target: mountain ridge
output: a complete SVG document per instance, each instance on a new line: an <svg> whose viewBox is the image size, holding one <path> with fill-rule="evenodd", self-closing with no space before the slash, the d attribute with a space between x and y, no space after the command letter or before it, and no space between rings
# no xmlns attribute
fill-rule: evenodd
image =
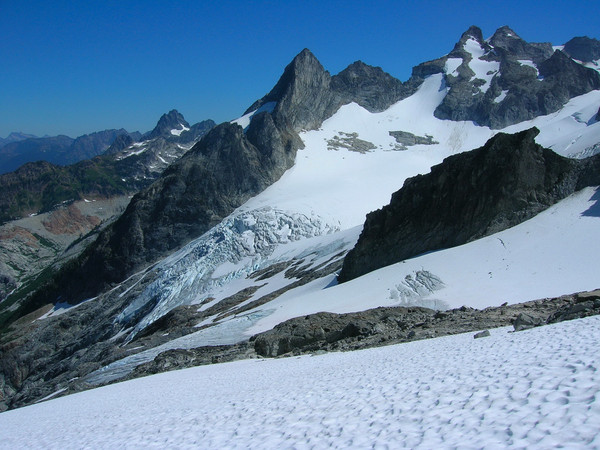
<svg viewBox="0 0 600 450"><path fill-rule="evenodd" d="M508 226L531 216L579 187L598 182L598 156L581 162L563 159L536 142L536 130L496 134L492 129L466 121L440 120L438 109L454 105L457 118L477 114L495 116L480 105L494 103L511 112L497 118L509 122L543 111L539 103L525 110L518 96L521 81L536 94L557 88L548 104L559 108L559 113L542 118L544 140L557 139L550 129L565 128L559 150L595 152L588 140L596 128L589 111L594 92L572 99L570 95L595 87L595 73L558 51L543 59L547 44L524 44L508 26L496 33L497 56L475 26L466 31L449 55L417 66L405 84L379 69L357 61L332 77L308 50L301 51L286 68L274 88L250 106L242 118L215 127L171 165L151 185L135 195L120 218L101 232L96 242L49 280L40 280L40 289L21 303L4 328L0 359L11 379L2 388L8 404L19 405L33 401L72 384L75 376L83 386L122 376L144 361L149 362L169 345L185 345L174 338L189 339L185 346L248 339L248 332L313 308L342 310L377 305L436 300L436 293L455 280L442 279L424 269L393 280L386 278L374 299L367 289L359 303L361 283L335 284L335 274L355 240L359 229L342 229L341 209L374 204L370 184L403 181L408 174L424 173L444 157L474 148L471 141L501 148L506 161L486 160L482 150L449 157L444 164L452 166L464 182L452 184L439 165L430 169L454 189L433 194L454 198L455 216L465 213L466 222L488 211L486 201L473 194L476 178L489 178L507 186L493 186L488 190L505 215L488 214L487 221L464 231L447 226L446 240L427 229L413 240L425 247L433 239L448 245ZM325 215L310 189L325 197L341 182L360 186L353 197L336 197L330 216ZM120 162L151 152L150 144L134 143L113 153ZM417 192L417 182L406 181L416 192L407 201L425 201L433 189ZM530 184L519 190L510 178L531 174ZM521 164L511 164L510 150L525 156ZM163 131L186 133L179 121ZM481 159L478 172L463 162ZM412 136L411 142L398 143L397 136ZM517 57L500 47L514 45ZM278 195L292 197L280 202L270 202ZM586 139L570 139L574 129ZM175 137L158 137L152 142L167 142ZM282 185L296 187L286 192ZM357 225L349 219L344 226Z"/></svg>

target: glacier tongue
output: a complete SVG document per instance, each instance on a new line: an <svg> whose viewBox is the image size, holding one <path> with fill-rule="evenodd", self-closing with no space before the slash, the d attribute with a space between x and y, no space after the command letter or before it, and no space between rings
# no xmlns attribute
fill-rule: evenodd
<svg viewBox="0 0 600 450"><path fill-rule="evenodd" d="M329 224L316 215L311 216L264 207L259 209L232 214L211 230L188 244L179 251L157 264L152 270L156 277L122 312L114 321L124 326L135 325L127 341L131 340L139 331L177 307L183 305L197 304L212 296L214 291L235 279L243 277L261 268L278 245L338 231L340 226Z"/></svg>

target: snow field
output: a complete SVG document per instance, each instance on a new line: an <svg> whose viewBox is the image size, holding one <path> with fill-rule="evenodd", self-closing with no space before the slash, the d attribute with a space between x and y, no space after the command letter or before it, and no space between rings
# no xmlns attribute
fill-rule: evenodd
<svg viewBox="0 0 600 450"><path fill-rule="evenodd" d="M279 359L238 361L165 373L88 391L0 414L0 448L246 448L250 447L271 448L370 448L377 447L406 448L547 448L561 446L572 448L600 448L600 404L597 400L600 388L600 355L597 350L597 337L600 332L600 317L596 316L515 333L503 328L492 330L492 337L474 340L472 333L352 352Z"/></svg>
<svg viewBox="0 0 600 450"><path fill-rule="evenodd" d="M515 303L600 288L597 258L600 253L600 219L598 211L598 188L586 188L519 225L495 234L460 246L429 253L377 270L345 283L326 288L336 277L332 275L287 292L263 307L272 311L247 331L247 337L270 329L279 323L294 317L325 311L340 313L359 311L382 306L404 306L412 304L427 306L427 301L445 304L447 308L456 308L465 305L477 308L500 305L505 302ZM414 277L418 271L427 271L441 280L444 286L402 302L391 293L407 287L406 276Z"/></svg>

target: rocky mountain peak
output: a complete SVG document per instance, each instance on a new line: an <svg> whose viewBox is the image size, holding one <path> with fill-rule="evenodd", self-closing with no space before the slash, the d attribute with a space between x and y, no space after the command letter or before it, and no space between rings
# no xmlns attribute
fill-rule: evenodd
<svg viewBox="0 0 600 450"><path fill-rule="evenodd" d="M564 52L557 50L551 57L539 65L539 72L542 77L553 77L563 81L562 85L568 89L568 95L571 96L581 95L591 90L600 89L600 74L596 71L585 67L575 62ZM577 80L577 83L567 84L568 80Z"/></svg>
<svg viewBox="0 0 600 450"><path fill-rule="evenodd" d="M538 63L550 57L553 53L553 49L551 43L529 43L524 40L513 30L507 26L503 26L496 31L489 41L492 46L502 54L516 60L525 59Z"/></svg>
<svg viewBox="0 0 600 450"><path fill-rule="evenodd" d="M467 40L471 38L476 40L477 42L481 43L484 41L482 31L478 26L472 25L461 35L461 38L459 42L463 43L467 41Z"/></svg>
<svg viewBox="0 0 600 450"><path fill-rule="evenodd" d="M372 77L379 78L385 77L388 78L394 78L387 73L383 71L381 67L371 66L359 60L351 64L341 72L334 77L341 78L345 78L349 80L367 79Z"/></svg>
<svg viewBox="0 0 600 450"><path fill-rule="evenodd" d="M160 136L166 137L170 137L172 135L171 130L182 130L182 126L189 128L189 124L182 115L177 110L173 109L167 113L162 115L156 125L154 129L144 138L149 139L153 139Z"/></svg>
<svg viewBox="0 0 600 450"><path fill-rule="evenodd" d="M489 40L491 44L495 46L500 45L504 42L508 42L512 40L523 40L514 30L512 30L509 26L505 25L497 29L493 35Z"/></svg>
<svg viewBox="0 0 600 450"><path fill-rule="evenodd" d="M586 36L582 37L576 37L567 42L564 47L563 51L573 58L583 62L590 62L600 60L600 40L590 38Z"/></svg>
<svg viewBox="0 0 600 450"><path fill-rule="evenodd" d="M282 126L288 126L297 131L304 128L313 128L319 124L321 120L320 110L327 107L323 103L327 99L321 94L329 88L331 77L310 50L304 48L286 67L282 75L274 87L268 94L248 108L245 114L256 110L265 104L273 102L277 103L273 111L273 115L275 122Z"/></svg>
<svg viewBox="0 0 600 450"><path fill-rule="evenodd" d="M332 77L331 83L331 87L339 97L346 98L345 102L349 102L354 101L371 112L382 111L397 101L406 93L407 89L402 82L384 71L379 67L371 66L361 61L356 61L350 65L340 73Z"/></svg>
<svg viewBox="0 0 600 450"><path fill-rule="evenodd" d="M484 49L487 45L483 38L482 32L480 28L476 26L472 26L462 34L460 39L455 45L453 49L448 55L449 57L466 58L470 58L470 56L466 50L465 51L465 46L469 40L474 40L480 44Z"/></svg>

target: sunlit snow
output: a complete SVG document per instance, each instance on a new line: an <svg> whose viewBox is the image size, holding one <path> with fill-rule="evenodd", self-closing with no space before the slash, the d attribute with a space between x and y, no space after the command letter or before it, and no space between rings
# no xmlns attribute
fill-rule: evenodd
<svg viewBox="0 0 600 450"><path fill-rule="evenodd" d="M313 267L352 248L359 235L367 213L389 203L391 194L401 188L406 178L428 171L447 156L479 147L498 131L515 132L536 126L541 130L536 141L564 155L577 156L593 153L600 143L600 124L594 119L600 99L600 90L573 99L558 112L500 130L494 130L471 123L436 119L433 113L448 92L441 73L427 77L417 92L380 113L371 113L354 103L343 106L318 129L299 133L306 147L298 151L295 164L275 183L240 207L217 227L158 264L153 271L158 275L130 304L116 322L129 329L128 320L152 302L157 302L134 329L134 333L179 305L197 304L203 310L246 288L257 289L240 306L246 305L294 282L280 273L260 282L247 276L255 270L295 259ZM269 302L242 313L213 321L215 316L202 322L213 326L172 341L165 345L116 362L91 376L97 382L117 378L167 348L188 348L237 342L290 318L321 311L350 312L381 306L412 304L440 308L466 306L483 307L553 296L600 287L595 258L600 252L600 224L595 204L597 195L593 189L586 189L518 227L463 246L429 254L373 272L350 282L337 286L332 274L287 291ZM420 136L430 135L438 143L431 145L416 145L401 151L389 131L404 131ZM335 150L328 144L333 138L353 134L375 148L361 153L342 148ZM413 281L418 278L427 282L415 288Z"/></svg>
<svg viewBox="0 0 600 450"><path fill-rule="evenodd" d="M600 446L600 362L596 339L600 332L599 316L512 333L506 328L491 330L491 337L475 340L472 333L351 352L268 360L249 360L200 367L160 374L64 397L0 414L0 448L267 448L503 448L596 448Z"/></svg>
<svg viewBox="0 0 600 450"><path fill-rule="evenodd" d="M181 127L181 129L177 128L169 130L171 134L176 136L180 136L182 132L187 131L191 130L190 129L189 127L185 127L183 124L179 124Z"/></svg>
<svg viewBox="0 0 600 450"><path fill-rule="evenodd" d="M241 117L230 122L239 125L243 128L246 129L249 125L252 117L257 114L263 112L272 112L277 104L276 102L267 102L256 110L252 111Z"/></svg>
<svg viewBox="0 0 600 450"><path fill-rule="evenodd" d="M477 79L482 80L485 82L478 89L483 93L487 92L488 89L493 78L499 71L500 67L500 63L495 61L488 61L481 59L484 55L485 51L475 39L469 39L465 42L464 49L471 54L472 58L468 63L470 68L475 74L470 81Z"/></svg>

